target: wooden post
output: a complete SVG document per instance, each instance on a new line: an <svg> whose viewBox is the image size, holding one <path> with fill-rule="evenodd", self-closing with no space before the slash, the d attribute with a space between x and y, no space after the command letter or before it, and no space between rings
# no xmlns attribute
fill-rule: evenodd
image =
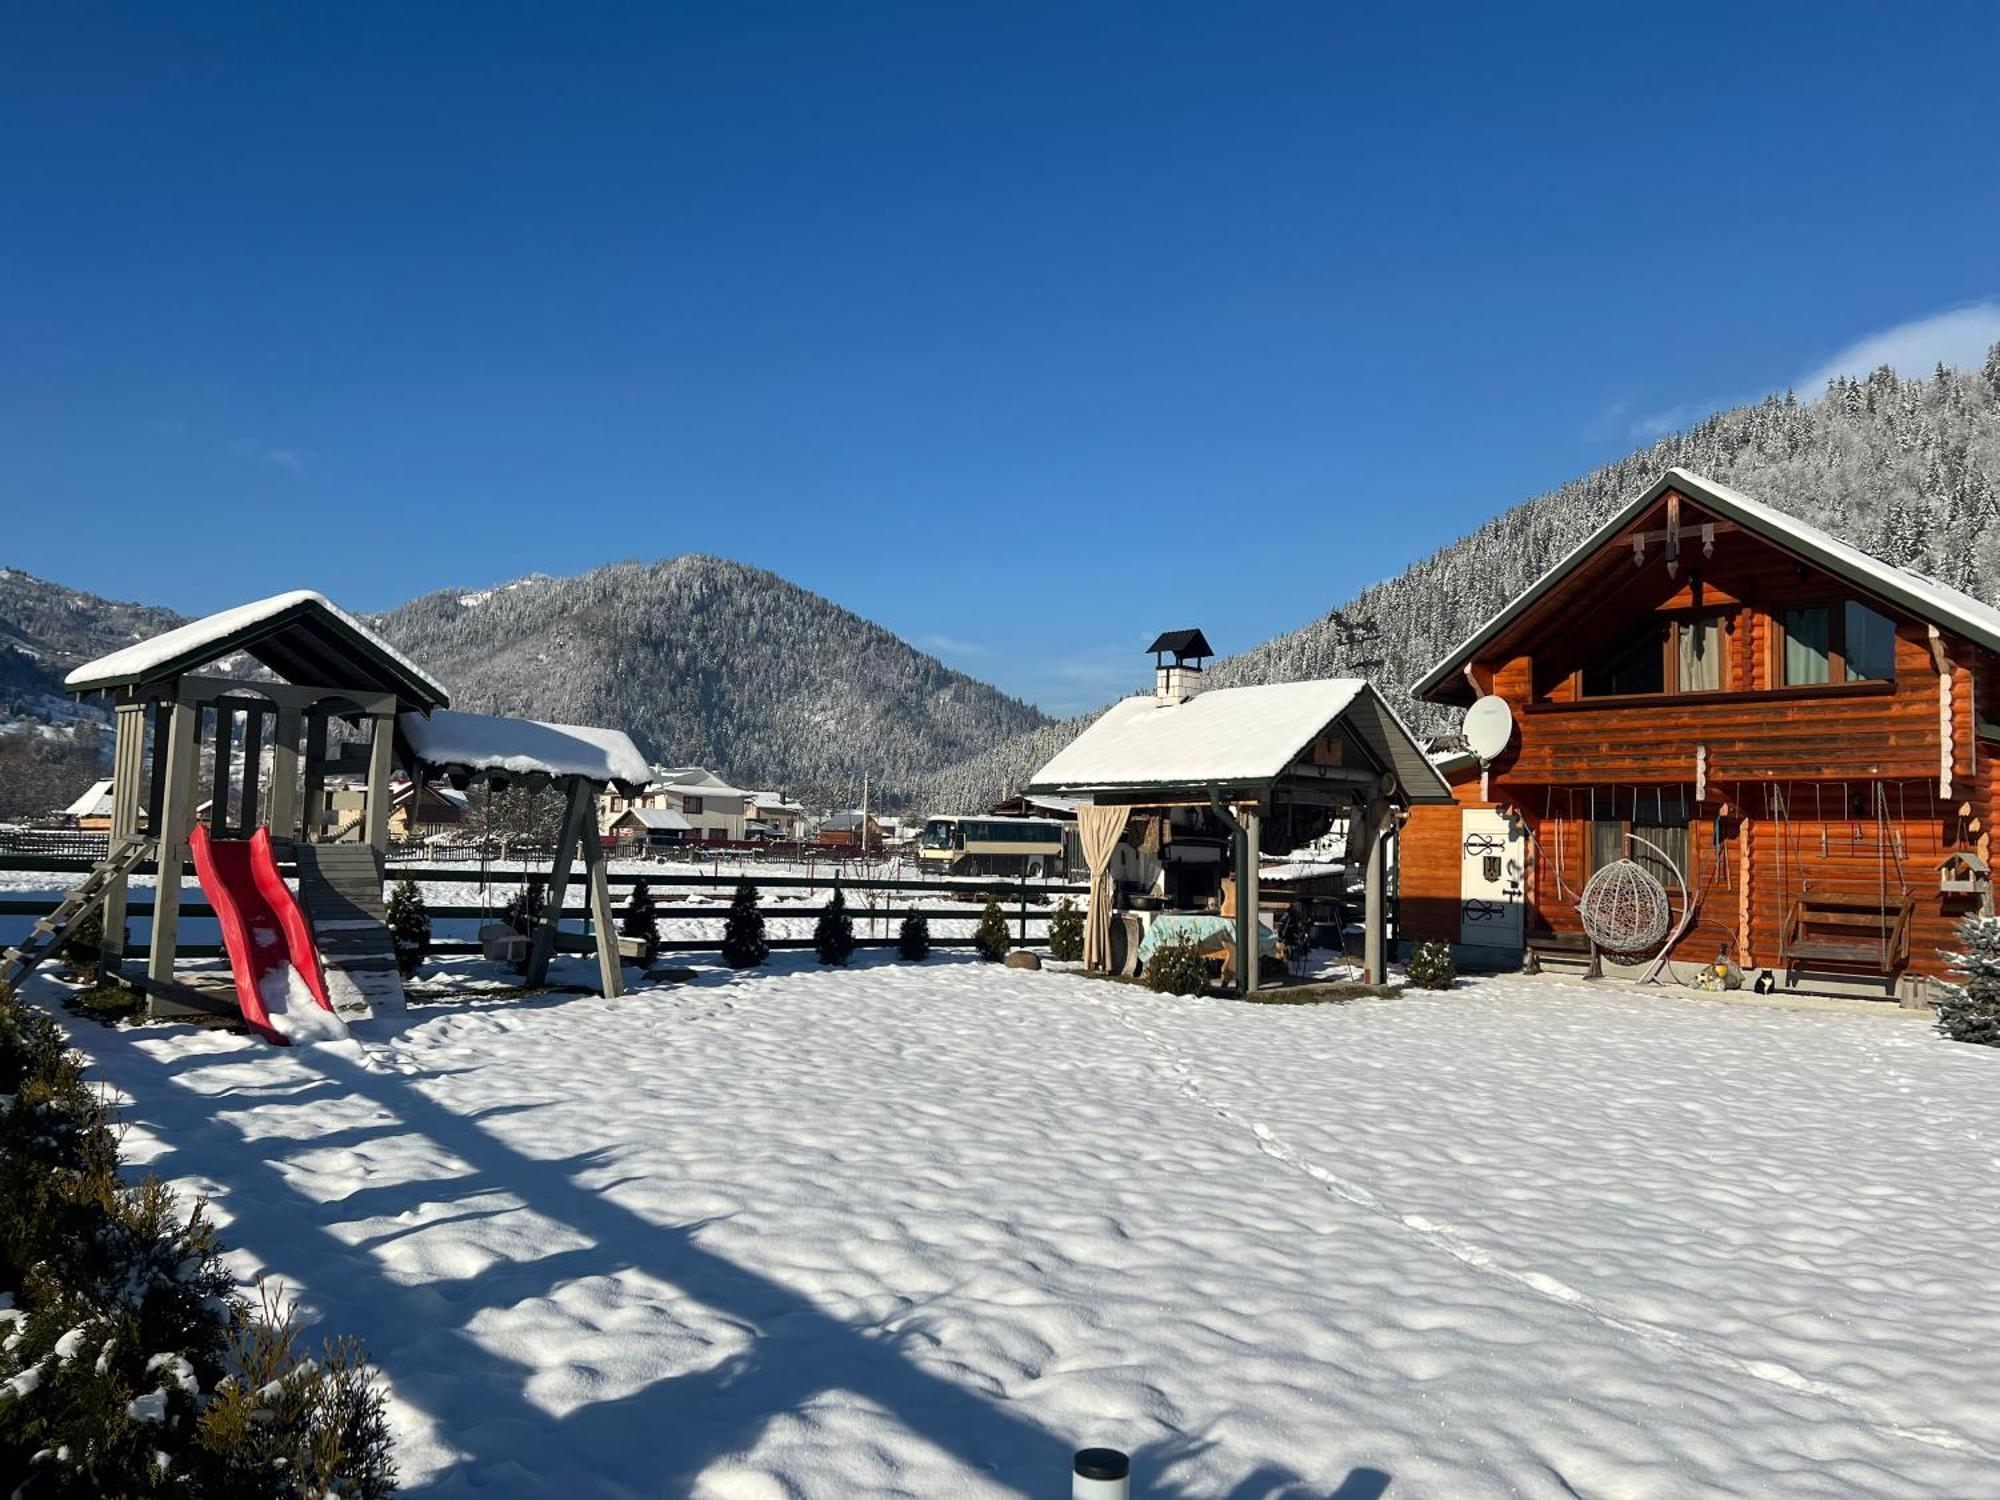
<svg viewBox="0 0 2000 1500"><path fill-rule="evenodd" d="M313 707L307 711L304 759L302 839L307 842L319 843L325 832L326 812L325 773L328 733L328 717L326 709Z"/></svg>
<svg viewBox="0 0 2000 1500"><path fill-rule="evenodd" d="M1364 882L1364 966L1368 982L1380 985L1387 980L1387 958L1385 943L1387 910L1386 891L1386 831L1390 804L1378 795L1368 806L1366 817L1368 837Z"/></svg>
<svg viewBox="0 0 2000 1500"><path fill-rule="evenodd" d="M300 757L299 746L303 715L297 707L282 707L277 711L275 735L272 745L272 779L268 813L272 838L279 840L293 840L299 836Z"/></svg>
<svg viewBox="0 0 2000 1500"><path fill-rule="evenodd" d="M371 715L372 732L365 804L365 839L380 853L386 853L392 796L391 789L395 719L391 713Z"/></svg>
<svg viewBox="0 0 2000 1500"><path fill-rule="evenodd" d="M258 825L262 750L265 725L272 711L264 708L250 708L245 711L243 774L240 795L240 815L236 825L242 837L248 838Z"/></svg>
<svg viewBox="0 0 2000 1500"><path fill-rule="evenodd" d="M211 833L219 837L230 829L229 804L233 767L233 745L236 710L225 702L218 702L213 706L214 738L213 772L208 823Z"/></svg>
<svg viewBox="0 0 2000 1500"><path fill-rule="evenodd" d="M557 933L572 866L590 810L592 796L589 783L581 778L571 778L564 816L545 897L543 921L536 927L532 940L527 978L529 985L545 984L550 962L555 950Z"/></svg>
<svg viewBox="0 0 2000 1500"><path fill-rule="evenodd" d="M588 895L588 904L595 932L600 971L600 992L606 999L623 994L621 962L618 947L615 916L609 891L604 850L594 822L584 824L581 840Z"/></svg>
<svg viewBox="0 0 2000 1500"><path fill-rule="evenodd" d="M112 808L109 848L114 854L122 842L138 837L141 810L145 794L144 775L147 704L122 702L116 709L113 769ZM115 977L122 967L127 940L128 876L121 874L108 884L102 918L101 973Z"/></svg>
<svg viewBox="0 0 2000 1500"><path fill-rule="evenodd" d="M1241 905L1248 918L1247 926L1239 926L1239 933L1248 935L1239 951L1244 995L1255 994L1261 980L1261 928L1259 920L1259 878L1260 814L1254 807L1242 814L1243 836L1246 849L1243 878L1239 891Z"/></svg>
<svg viewBox="0 0 2000 1500"><path fill-rule="evenodd" d="M153 831L157 844L158 870L147 977L164 983L173 979L181 882L189 837L194 823L194 789L197 754L197 727L202 712L197 705L177 701L172 707L165 746L155 746L156 772L163 780L162 809L158 827Z"/></svg>

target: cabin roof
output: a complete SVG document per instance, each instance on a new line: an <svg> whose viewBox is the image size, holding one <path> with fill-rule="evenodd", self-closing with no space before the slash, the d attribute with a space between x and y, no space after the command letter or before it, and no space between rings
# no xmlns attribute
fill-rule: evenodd
<svg viewBox="0 0 2000 1500"><path fill-rule="evenodd" d="M1801 520L1716 481L1677 467L1668 470L1413 684L1413 695L1425 698L1453 679L1467 662L1642 515L1670 489L1811 563L1941 628L1951 630L1988 649L2000 653L2000 610L1926 575L1885 562Z"/></svg>
<svg viewBox="0 0 2000 1500"><path fill-rule="evenodd" d="M1152 695L1132 696L1113 706L1034 775L1023 789L1026 794L1072 794L1080 792L1223 786L1261 788L1277 782L1314 740L1338 723L1345 723L1384 765L1393 768L1412 801L1449 800L1449 790L1428 763L1417 740L1366 679L1346 678L1208 690L1184 701L1163 703Z"/></svg>
<svg viewBox="0 0 2000 1500"><path fill-rule="evenodd" d="M295 590L220 611L85 663L68 673L64 686L76 693L139 686L175 678L239 653L246 654L286 681L301 685L395 693L402 708L424 711L449 704L448 692L379 635L316 591Z"/></svg>
<svg viewBox="0 0 2000 1500"><path fill-rule="evenodd" d="M692 831L692 825L678 812L671 809L657 808L632 808L620 815L617 822L635 819L649 831L678 832Z"/></svg>
<svg viewBox="0 0 2000 1500"><path fill-rule="evenodd" d="M440 709L427 717L409 713L399 715L398 730L415 758L433 768L461 766L473 771L578 776L595 783L643 783L650 775L648 765L627 733L613 729L560 724Z"/></svg>
<svg viewBox="0 0 2000 1500"><path fill-rule="evenodd" d="M63 811L66 815L77 817L111 815L113 782L109 777L96 781L79 797Z"/></svg>

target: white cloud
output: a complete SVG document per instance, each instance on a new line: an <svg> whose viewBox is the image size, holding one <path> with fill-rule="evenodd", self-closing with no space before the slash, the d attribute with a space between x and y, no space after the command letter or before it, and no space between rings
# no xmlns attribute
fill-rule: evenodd
<svg viewBox="0 0 2000 1500"><path fill-rule="evenodd" d="M954 655L985 655L988 648L982 644L960 640L941 634L931 633L919 637L918 644L930 652Z"/></svg>
<svg viewBox="0 0 2000 1500"><path fill-rule="evenodd" d="M288 448L269 446L248 438L239 438L230 445L231 451L237 457L255 459L294 472L302 472L305 466L301 457L296 451Z"/></svg>
<svg viewBox="0 0 2000 1500"><path fill-rule="evenodd" d="M2000 301L1986 300L1902 323L1854 341L1789 384L1802 400L1816 399L1835 375L1864 377L1886 363L1904 378L1928 377L1939 362L1958 369L1977 369L2000 336ZM1654 413L1632 416L1629 401L1613 401L1585 431L1585 441L1596 442L1619 434L1648 443L1691 427L1716 412L1759 402L1764 392L1684 402Z"/></svg>
<svg viewBox="0 0 2000 1500"><path fill-rule="evenodd" d="M1864 377L1886 363L1906 379L1929 376L1938 362L1958 369L1978 369L1990 348L2000 340L2000 301L1986 300L1889 327L1848 345L1794 382L1793 388L1806 398L1817 397L1830 379L1840 375Z"/></svg>

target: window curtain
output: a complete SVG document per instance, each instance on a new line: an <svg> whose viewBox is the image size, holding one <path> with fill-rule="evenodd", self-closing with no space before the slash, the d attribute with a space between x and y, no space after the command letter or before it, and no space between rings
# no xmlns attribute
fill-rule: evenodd
<svg viewBox="0 0 2000 1500"><path fill-rule="evenodd" d="M1102 972L1108 968L1110 956L1110 883L1106 875L1130 814L1127 807L1086 805L1078 808L1079 843L1091 878L1085 929L1084 961L1087 971Z"/></svg>
<svg viewBox="0 0 2000 1500"><path fill-rule="evenodd" d="M1784 642L1784 684L1789 685L1810 685L1826 683L1829 679L1829 614L1825 608L1800 608L1785 611L1783 616Z"/></svg>
<svg viewBox="0 0 2000 1500"><path fill-rule="evenodd" d="M1678 685L1681 692L1719 691L1722 686L1721 619L1711 616L1683 620L1678 631Z"/></svg>

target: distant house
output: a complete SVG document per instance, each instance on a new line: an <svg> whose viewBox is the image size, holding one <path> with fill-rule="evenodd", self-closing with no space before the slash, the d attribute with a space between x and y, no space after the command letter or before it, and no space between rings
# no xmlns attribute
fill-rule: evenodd
<svg viewBox="0 0 2000 1500"><path fill-rule="evenodd" d="M90 788L64 810L64 814L78 831L108 832L111 826L113 781L108 778L95 781Z"/></svg>
<svg viewBox="0 0 2000 1500"><path fill-rule="evenodd" d="M864 814L857 810L835 812L821 823L816 834L816 842L825 847L858 849L862 847L864 826L867 850L880 852L884 842L884 831L881 820L873 814Z"/></svg>
<svg viewBox="0 0 2000 1500"><path fill-rule="evenodd" d="M396 842L426 841L463 832L470 810L469 794L444 784L414 783L400 774L392 780L388 834ZM334 840L358 838L366 804L365 785L340 783L329 786L328 803L332 825L329 836ZM198 817L206 817L209 804L203 803L196 808Z"/></svg>
<svg viewBox="0 0 2000 1500"><path fill-rule="evenodd" d="M732 786L714 773L700 767L654 768L654 780L635 795L627 796L608 790L599 804L600 832L609 834L618 818L631 809L673 811L687 822L689 842L740 842L745 839L748 808L753 794Z"/></svg>
<svg viewBox="0 0 2000 1500"><path fill-rule="evenodd" d="M753 791L748 794L747 818L753 822L767 825L770 837L791 840L800 836L804 819L804 810L801 804L773 791Z"/></svg>
<svg viewBox="0 0 2000 1500"><path fill-rule="evenodd" d="M663 807L629 807L614 819L605 831L605 836L615 843L653 848L678 846L689 841L692 830L688 820L677 811Z"/></svg>

